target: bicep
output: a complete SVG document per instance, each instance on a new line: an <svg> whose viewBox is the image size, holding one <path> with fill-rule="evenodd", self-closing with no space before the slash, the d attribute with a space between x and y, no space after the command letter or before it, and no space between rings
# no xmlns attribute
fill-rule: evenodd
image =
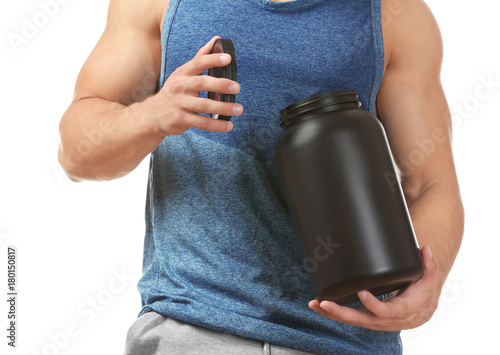
<svg viewBox="0 0 500 355"><path fill-rule="evenodd" d="M154 93L156 89L160 70L161 58L160 31L155 16L159 15L154 7L145 5L153 1L147 1L142 3L129 0L110 1L107 24L103 34L84 64L77 79L75 90L74 101L90 98L99 98L127 105L137 102Z"/></svg>
<svg viewBox="0 0 500 355"><path fill-rule="evenodd" d="M442 52L442 44L439 30L433 16L422 1L405 1L407 7L384 29L390 42L391 52L391 59L385 71L377 99L379 117L385 128L394 158L401 173L403 188L408 196L417 196L426 186L439 180L455 183L456 179L451 148L451 122L449 110L440 80L440 75Z"/></svg>

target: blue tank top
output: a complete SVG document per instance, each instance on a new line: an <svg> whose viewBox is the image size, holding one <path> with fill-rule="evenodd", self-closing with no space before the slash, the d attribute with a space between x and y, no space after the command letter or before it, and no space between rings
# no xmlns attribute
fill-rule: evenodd
<svg viewBox="0 0 500 355"><path fill-rule="evenodd" d="M375 331L334 321L321 316L308 307L308 302L315 297L311 290L312 278L303 266L304 258L285 204L273 157L275 145L281 132L279 114L281 109L295 102L320 93L349 89L357 92L364 109L374 112L375 101L382 76L384 61L381 25L380 0L295 0L284 2L265 0L170 0L162 31L162 61L160 87L175 69L192 59L199 49L215 35L232 39L235 45L241 91L235 99L245 107L244 115L233 118L234 128L229 134L190 129L181 135L167 136L151 155L146 208L146 231L144 247L143 275L138 284L143 306L139 315L152 310L183 321L220 331L318 354L402 354L399 332ZM361 307L359 302L349 306Z"/></svg>

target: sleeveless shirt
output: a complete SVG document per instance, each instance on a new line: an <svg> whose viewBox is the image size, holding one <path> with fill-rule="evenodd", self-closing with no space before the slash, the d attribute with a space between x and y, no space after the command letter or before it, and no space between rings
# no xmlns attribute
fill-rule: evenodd
<svg viewBox="0 0 500 355"><path fill-rule="evenodd" d="M375 100L382 78L384 59L381 24L380 0L294 0L283 2L264 0L171 0L166 13L161 36L162 62L159 90L174 70L192 59L199 49L215 35L232 39L236 47L237 73L241 91L235 99L245 107L242 116L232 118L234 129L227 133L210 132L191 128L181 135L167 136L151 154L146 206L146 230L144 243L143 274L137 285L143 305L139 315L153 311L193 324L240 336L319 354L402 354L400 332L375 331L330 320L310 309L307 303L315 297L311 290L312 278L303 266L304 257L287 210L274 161L274 147L281 132L279 110L295 102L321 93L348 89L356 91L364 109L374 113ZM358 301L348 306L362 307Z"/></svg>

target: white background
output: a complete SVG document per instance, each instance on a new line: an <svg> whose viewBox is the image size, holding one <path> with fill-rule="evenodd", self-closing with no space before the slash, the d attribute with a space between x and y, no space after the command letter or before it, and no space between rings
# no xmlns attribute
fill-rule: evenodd
<svg viewBox="0 0 500 355"><path fill-rule="evenodd" d="M8 38L9 34L21 35L24 17L32 22L42 9L37 0L3 2L0 6L1 89L0 168L0 270L0 347L0 353L37 354L122 354L126 333L140 309L140 298L135 286L141 274L144 227L144 212L148 158L128 177L105 183L86 182L75 184L66 179L57 163L58 125L60 118L72 99L74 84L79 70L104 29L108 1L86 0L66 1L43 22L43 16L38 19L41 28L15 50ZM500 315L496 300L500 290L498 283L500 236L498 227L499 213L499 181L500 125L498 103L500 99L500 52L498 39L500 35L499 7L495 1L454 1L428 0L440 25L445 45L442 80L453 115L455 160L466 211L466 228L462 248L444 291L438 311L427 325L403 333L406 355L421 354L465 353L492 354L498 351L498 328L493 327ZM6 346L7 308L6 254L8 244L18 248L18 348L13 351ZM495 81L496 86L486 87L483 81Z"/></svg>

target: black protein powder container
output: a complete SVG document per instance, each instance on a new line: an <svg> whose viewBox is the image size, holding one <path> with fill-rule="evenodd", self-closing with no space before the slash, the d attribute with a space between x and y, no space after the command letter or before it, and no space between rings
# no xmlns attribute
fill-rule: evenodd
<svg viewBox="0 0 500 355"><path fill-rule="evenodd" d="M326 299L342 304L358 301L357 292L366 289L378 296L406 287L410 283L419 279L423 272L423 265L418 245L384 128L378 119L368 111L361 109L355 91L345 90L318 95L295 103L283 109L280 113L281 125L284 129L275 149L275 159L290 214L302 244L308 271L312 273L317 297L320 301Z"/></svg>

